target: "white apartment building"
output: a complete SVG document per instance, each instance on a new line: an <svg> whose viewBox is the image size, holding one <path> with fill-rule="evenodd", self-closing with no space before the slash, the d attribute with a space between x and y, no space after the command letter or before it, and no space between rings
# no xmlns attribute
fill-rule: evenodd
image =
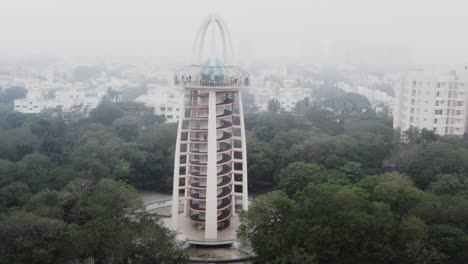
<svg viewBox="0 0 468 264"><path fill-rule="evenodd" d="M368 99L372 106L377 112L382 111L384 106L390 109L393 109L394 102L394 98L386 93L379 90L371 89L367 87L363 86L353 86L348 83L338 82L335 86L349 93L356 93L364 96Z"/></svg>
<svg viewBox="0 0 468 264"><path fill-rule="evenodd" d="M159 86L148 90L146 95L143 95L137 98L135 101L143 103L147 106L153 110L156 115L164 116L167 123L175 123L179 120L180 114L180 108L183 104L184 100L184 92L182 88L178 87L161 87Z"/></svg>
<svg viewBox="0 0 468 264"><path fill-rule="evenodd" d="M265 81L264 87L257 87L254 92L255 98L255 102L258 107L260 111L266 111L268 107L268 102L272 99L276 99L280 103L281 107L284 111L290 111L294 110L296 103L306 98L312 98L312 89L308 88L298 87L282 87L276 82L269 81Z"/></svg>
<svg viewBox="0 0 468 264"><path fill-rule="evenodd" d="M440 135L462 135L467 132L468 125L467 120L468 86L468 66L463 66L447 71L413 71L402 75L395 88L395 100L393 125L395 129L399 129L403 131L413 127L421 129L425 128L433 131Z"/></svg>
<svg viewBox="0 0 468 264"><path fill-rule="evenodd" d="M39 88L37 87L29 89L25 98L14 100L14 110L23 113L32 113L36 114L41 112L46 109L51 109L60 108L62 111L67 112L78 108L79 106L80 111L84 111L86 112L98 106L98 105L106 93L103 89L98 89L87 87L68 86L55 90L51 87L45 87ZM52 96L50 93L54 91Z"/></svg>

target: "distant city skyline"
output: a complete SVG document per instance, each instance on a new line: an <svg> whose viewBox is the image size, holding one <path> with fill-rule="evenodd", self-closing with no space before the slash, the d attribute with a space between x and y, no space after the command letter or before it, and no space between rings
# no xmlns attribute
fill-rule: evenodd
<svg viewBox="0 0 468 264"><path fill-rule="evenodd" d="M468 58L465 48L468 44L468 36L458 29L464 25L466 5L463 1L424 1L420 0L374 1L367 0L349 1L249 1L243 0L230 2L209 0L193 1L175 1L160 3L152 1L140 1L137 6L133 1L77 1L72 3L54 0L34 1L4 1L0 10L0 29L2 40L0 47L0 56L17 57L35 55L82 56L108 55L117 56L146 56L158 58L162 61L176 60L183 61L190 59L190 43L198 22L208 14L215 13L223 16L237 38L235 42L236 52L248 55L253 60L274 60L300 62L338 63L406 65L412 67L428 64L454 64L467 62Z"/></svg>

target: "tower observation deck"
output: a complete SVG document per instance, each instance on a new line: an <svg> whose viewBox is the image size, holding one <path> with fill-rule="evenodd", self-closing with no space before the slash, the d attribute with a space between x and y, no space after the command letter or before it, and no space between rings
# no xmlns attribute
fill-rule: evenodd
<svg viewBox="0 0 468 264"><path fill-rule="evenodd" d="M184 105L181 109L178 131L175 158L171 227L176 231L183 232L193 231L201 234L195 239L205 241L219 241L228 228L232 231L232 219L236 215L236 203L246 211L248 207L247 180L246 145L241 94L242 90L249 86L250 78L248 73L233 64L233 52L230 35L223 21L218 16L209 16L200 26L193 45L191 64L177 71L174 77L175 83L183 87L185 91ZM179 214L178 204L183 201L183 212Z"/></svg>

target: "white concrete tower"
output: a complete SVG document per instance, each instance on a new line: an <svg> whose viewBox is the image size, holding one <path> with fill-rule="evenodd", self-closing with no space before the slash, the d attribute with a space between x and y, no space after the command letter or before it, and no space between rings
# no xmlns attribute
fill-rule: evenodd
<svg viewBox="0 0 468 264"><path fill-rule="evenodd" d="M223 21L218 16L210 16L202 24L197 34L194 42L192 63L176 73L175 78L175 83L181 85L185 91L185 105L181 109L178 131L175 157L172 220L173 229L182 233L186 232L185 237L190 240L201 240L207 242L213 242L225 239L221 234L228 229L232 229L231 221L236 212L236 203L244 210L248 208L246 147L241 95L241 90L249 85L250 78L248 73L232 64L233 54L230 35ZM184 205L183 213L179 214L179 210L177 206L182 200Z"/></svg>

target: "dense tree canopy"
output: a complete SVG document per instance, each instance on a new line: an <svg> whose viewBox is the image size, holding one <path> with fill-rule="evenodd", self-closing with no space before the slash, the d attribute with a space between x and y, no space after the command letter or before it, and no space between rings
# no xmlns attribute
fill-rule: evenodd
<svg viewBox="0 0 468 264"><path fill-rule="evenodd" d="M134 187L165 192L169 191L172 173L173 147L175 143L175 126L163 124L164 118L156 116L145 106L134 103L114 103L106 100L86 118L76 119L64 119L64 113L47 111L38 115L31 115L16 113L6 110L0 113L0 241L0 263L74 263L92 261L96 263L185 263L186 259L172 233L158 224L155 219L143 213L142 203Z"/></svg>
<svg viewBox="0 0 468 264"><path fill-rule="evenodd" d="M457 137L439 137L430 131L413 129L403 132L400 142L398 131L394 131L390 120L374 112L364 97L343 93L334 93L317 90L318 102L312 103L305 100L298 103L293 114L274 111L247 116L246 124L250 134L248 147L249 175L249 185L253 191L277 189L257 198L247 212L242 213L239 235L251 244L257 255L255 263L468 263L468 209L468 140Z"/></svg>
<svg viewBox="0 0 468 264"><path fill-rule="evenodd" d="M392 122L383 115L376 114L364 97L318 89L313 100L302 100L292 113L285 112L273 101L268 112L246 111L245 122L247 133L249 190L254 193L267 193L254 201L248 212L241 213L242 224L238 234L249 242L257 254L257 263L468 263L468 140L460 137L440 137L430 131L413 129L402 133L392 130ZM159 226L153 218L141 212L141 203L133 188L164 192L171 191L176 124L164 124L164 118L156 116L141 104L129 102L119 103L106 100L88 115L70 117L68 113L46 111L36 116L11 112L12 96L0 103L0 263L60 263L93 260L97 263L181 263L185 260L171 232ZM249 97L245 96L245 104L250 104Z"/></svg>

